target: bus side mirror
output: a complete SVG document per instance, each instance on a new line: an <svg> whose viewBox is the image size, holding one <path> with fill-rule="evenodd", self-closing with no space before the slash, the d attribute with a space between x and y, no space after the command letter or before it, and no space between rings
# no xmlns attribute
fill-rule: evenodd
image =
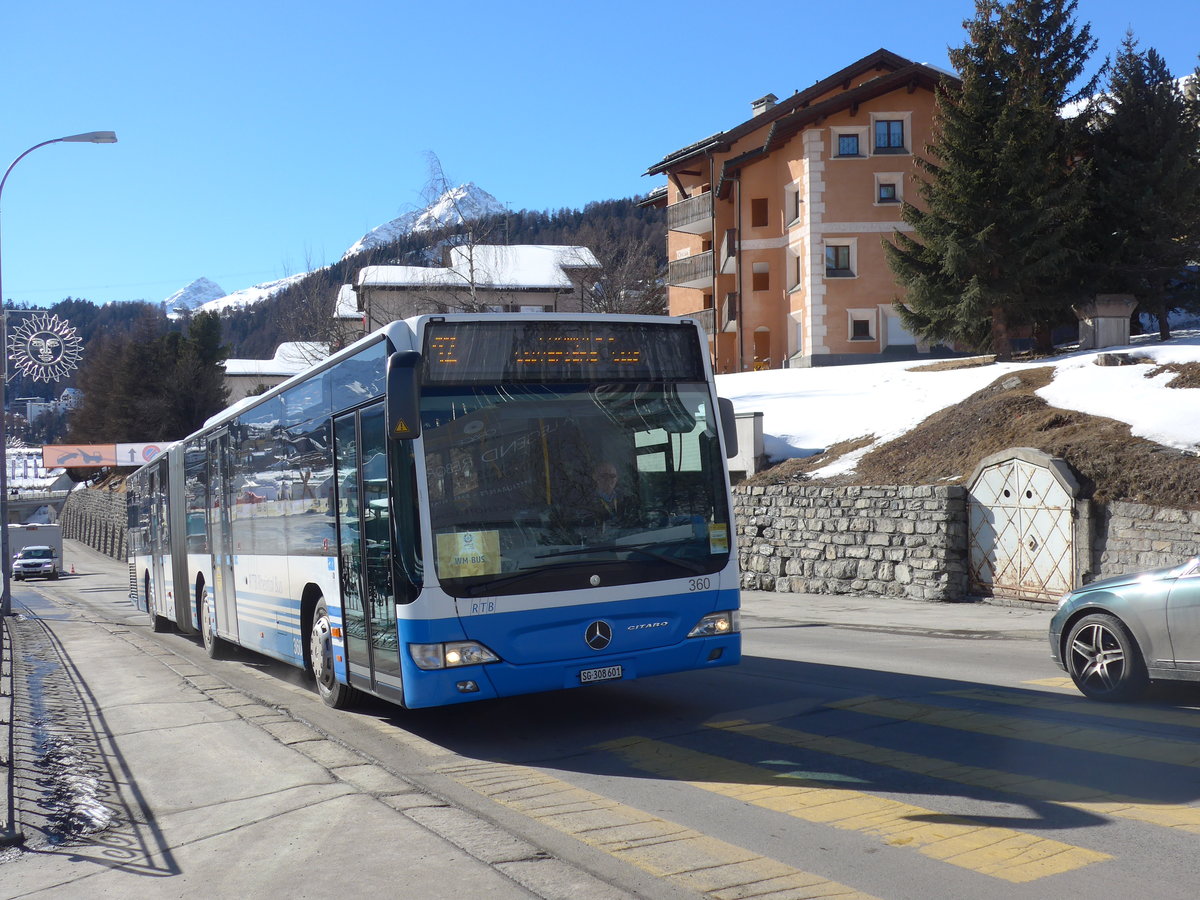
<svg viewBox="0 0 1200 900"><path fill-rule="evenodd" d="M720 416L721 429L724 437L727 458L732 458L738 455L738 438L735 411L732 401L725 398L718 397L718 404Z"/></svg>
<svg viewBox="0 0 1200 900"><path fill-rule="evenodd" d="M421 354L415 351L402 351L391 354L387 364L387 398L386 405L388 433L390 438L396 440L411 440L420 436L420 372Z"/></svg>

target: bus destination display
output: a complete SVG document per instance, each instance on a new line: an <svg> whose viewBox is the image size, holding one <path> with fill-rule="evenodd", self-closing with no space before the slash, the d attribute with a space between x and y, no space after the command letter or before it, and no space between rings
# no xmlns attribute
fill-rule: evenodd
<svg viewBox="0 0 1200 900"><path fill-rule="evenodd" d="M493 323L473 322L469 328L453 322L432 322L426 328L424 344L424 382L429 383L477 383L484 381L528 382L701 381L705 376L694 331L689 326L672 323L520 322L499 320Z"/></svg>

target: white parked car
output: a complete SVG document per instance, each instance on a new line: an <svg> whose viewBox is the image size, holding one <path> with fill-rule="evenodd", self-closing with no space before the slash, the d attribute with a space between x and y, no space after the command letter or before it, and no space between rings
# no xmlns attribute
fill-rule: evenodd
<svg viewBox="0 0 1200 900"><path fill-rule="evenodd" d="M15 555L12 566L12 576L14 580L21 580L26 578L41 577L58 580L61 561L54 549L48 546L25 546Z"/></svg>

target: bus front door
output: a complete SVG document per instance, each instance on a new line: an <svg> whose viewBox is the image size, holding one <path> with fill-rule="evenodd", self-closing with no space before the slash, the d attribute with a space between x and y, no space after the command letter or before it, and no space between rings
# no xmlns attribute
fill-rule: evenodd
<svg viewBox="0 0 1200 900"><path fill-rule="evenodd" d="M211 468L209 483L210 494L208 500L209 526L212 542L213 601L218 632L223 637L236 642L238 635L233 567L231 510L232 494L229 480L230 440L228 431L222 431L209 439L208 457Z"/></svg>
<svg viewBox="0 0 1200 900"><path fill-rule="evenodd" d="M403 701L396 608L392 576L392 537L387 458L387 439L383 404L376 404L334 419L337 498L337 521L343 626L350 683L390 699Z"/></svg>

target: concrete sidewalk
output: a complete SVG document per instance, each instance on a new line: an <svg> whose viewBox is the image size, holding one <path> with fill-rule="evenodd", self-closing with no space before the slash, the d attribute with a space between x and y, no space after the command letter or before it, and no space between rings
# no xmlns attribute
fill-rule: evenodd
<svg viewBox="0 0 1200 900"><path fill-rule="evenodd" d="M22 585L15 599L18 614L1 623L8 630L0 687L0 748L5 799L13 799L24 844L0 849L0 898L74 895L135 897L345 896L350 877L354 895L452 896L531 897L596 900L627 894L474 815L420 789L276 708L268 707L159 646L144 627L133 627L116 611L127 610L127 572L122 564L75 543L67 555L89 577L86 596L112 603L113 616L86 615L62 598L71 581L44 588ZM1044 640L1051 609L984 604L930 604L876 597L745 592L744 617L886 630ZM8 757L9 721L17 752ZM16 693L12 719L6 706Z"/></svg>
<svg viewBox="0 0 1200 900"><path fill-rule="evenodd" d="M16 756L15 799L24 845L0 850L0 897L205 897L464 896L606 900L627 895L472 814L424 792L280 710L265 706L158 646L145 631L119 622L89 621L61 605L31 599L23 588L13 617L7 620L14 656ZM89 570L119 569L101 580L126 593L121 564L101 557L87 560ZM70 547L68 555L82 571L81 558L100 555ZM20 614L23 601L36 604L38 617Z"/></svg>
<svg viewBox="0 0 1200 900"><path fill-rule="evenodd" d="M784 620L801 624L812 623L893 631L943 635L988 636L1046 641L1049 623L1055 609L1054 604L1017 603L1012 605L988 601L956 603L924 602L871 595L821 595L742 591L743 617Z"/></svg>

